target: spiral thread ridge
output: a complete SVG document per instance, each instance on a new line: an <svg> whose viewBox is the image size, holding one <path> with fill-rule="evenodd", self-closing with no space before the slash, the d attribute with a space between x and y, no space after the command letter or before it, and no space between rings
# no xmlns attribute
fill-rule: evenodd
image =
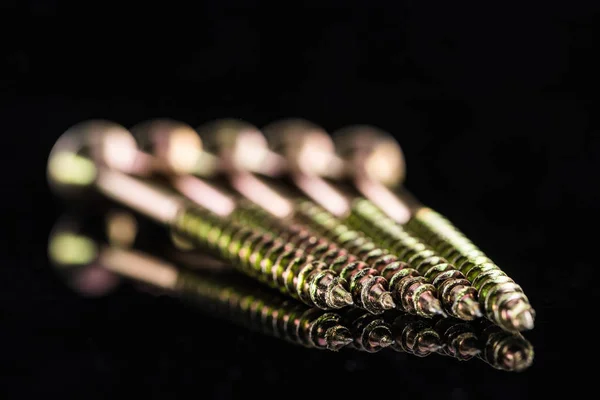
<svg viewBox="0 0 600 400"><path fill-rule="evenodd" d="M284 242L261 230L237 224L231 220L222 218L206 210L194 207L183 209L172 225L173 232L211 251L223 259L230 262L240 271L283 293L303 302L308 305L324 309L337 309L352 304L351 296L347 291L347 282L325 264L304 253L292 244Z"/></svg>
<svg viewBox="0 0 600 400"><path fill-rule="evenodd" d="M535 313L521 287L516 283L490 259L447 219L438 213L428 208L420 208L407 224L407 228L421 237L442 255L455 265L467 278L478 291L479 300L487 318L504 328L511 331L529 329L533 328L533 320ZM529 317L528 321L513 317L520 313Z"/></svg>
<svg viewBox="0 0 600 400"><path fill-rule="evenodd" d="M297 248L317 261L325 262L330 269L334 271L347 282L355 306L374 314L379 314L388 309L395 307L392 296L388 291L388 282L378 272L359 260L345 250L330 242L325 238L315 234L306 226L287 220L280 220L266 214L263 210L245 202L240 202L238 209L234 213L236 221L254 226L259 226L275 235L281 240Z"/></svg>

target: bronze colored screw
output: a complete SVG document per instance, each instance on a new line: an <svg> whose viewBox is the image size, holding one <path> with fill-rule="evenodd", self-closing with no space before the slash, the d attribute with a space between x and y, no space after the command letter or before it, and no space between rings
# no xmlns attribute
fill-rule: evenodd
<svg viewBox="0 0 600 400"><path fill-rule="evenodd" d="M363 213L364 207L356 207L369 203L366 199L341 185L332 183L314 174L319 173L320 169L303 165L314 165L309 156L314 146L307 145L307 149L296 143L302 132L310 132L311 137L320 135L324 143L329 137L320 127L303 120L284 120L267 126L264 131L273 149L285 155L290 162L289 171L295 184L313 200L353 228L372 236L376 245L390 251L402 261L411 265L437 288L446 310L450 315L466 320L471 320L482 315L476 300L476 291L465 278L465 276L452 265L437 255L421 241L398 226L394 227L390 224L381 225L376 228L372 225L381 223L372 219L369 213ZM321 156L335 160L335 155L326 151L312 157L319 160ZM381 212L376 216L394 222ZM339 165L338 162L326 161L327 165ZM330 174L340 177L339 167L338 172Z"/></svg>
<svg viewBox="0 0 600 400"><path fill-rule="evenodd" d="M263 229L266 223L271 222L271 226L279 226L279 233L286 235L282 239L302 250L316 261L323 261L343 279L347 281L354 301L354 305L376 314L395 307L391 294L387 290L387 281L366 264L348 256L346 252L331 245L330 252L324 253L297 241L295 227L282 224L274 217L268 217L263 220L265 214L259 211L247 201L239 201L215 188L210 188L201 179L185 174L170 177L171 182L186 195L193 199L200 200L199 204L208 207L214 207L212 203L201 199L207 200L211 197L219 196L231 203L227 213L222 214L227 220ZM193 130L185 124L170 120L154 120L145 122L134 127L132 131L138 140L142 143L150 144L149 149L155 153L147 157L155 158L154 165L167 166L173 165L173 161L167 156L174 151L165 151L165 143L169 143L170 148L175 148L177 142L182 136L171 137L183 133L195 134ZM186 141L197 148L184 150L193 154L198 154L202 151L199 139L195 144L190 140ZM220 231L216 230L208 234L209 242L217 242L217 238L210 238L211 235L221 235ZM176 174L177 170L173 168L163 168L168 173ZM226 156L221 164L228 165L232 164ZM196 186L188 185L184 188L182 184L188 184L195 181ZM321 249L330 245L322 242ZM190 168L186 168L185 172L190 172ZM227 169L235 170L236 166ZM176 153L184 153L183 149ZM228 146L223 152L228 152ZM254 259L253 263L260 262ZM196 165L193 161L190 165Z"/></svg>
<svg viewBox="0 0 600 400"><path fill-rule="evenodd" d="M388 133L369 126L346 127L333 135L337 151L346 162L347 168L356 186L362 193L380 206L389 215L394 215L393 210L403 210L401 219L396 218L397 222L405 224L406 228L424 240L436 251L456 266L470 281L478 291L480 304L490 320L510 331L517 331L533 329L535 313L521 287L511 279L458 229L450 221L431 209L424 206L402 186L405 176L404 172L396 176L386 175L386 171L398 166L404 171L404 158L399 145ZM383 192L395 197L396 202L377 202ZM395 187L394 194L388 188Z"/></svg>
<svg viewBox="0 0 600 400"><path fill-rule="evenodd" d="M351 295L344 288L346 282L323 263L315 261L292 246L260 231L240 226L190 204L182 197L166 189L148 183L120 172L131 168L137 148L129 132L119 125L105 121L88 121L74 126L59 139L52 150L48 162L48 176L52 187L58 191L77 188L93 187L107 197L131 208L157 222L172 229L198 244L218 249L222 257L232 261L242 271L268 283L279 290L312 306L323 308L339 308L352 304ZM104 146L113 150L95 159L85 155L90 146L90 140L98 138L106 141ZM119 171L108 167L114 162Z"/></svg>
<svg viewBox="0 0 600 400"><path fill-rule="evenodd" d="M233 150L241 135L255 132L254 137L263 136L256 127L239 120L217 120L198 128L206 147L219 154L224 164L230 166L226 174L232 186L241 194L257 204L263 209L243 207L246 215L238 217L248 223L262 226L270 219L267 212L281 219L283 223L269 223L269 228L288 240L300 245L298 239L306 240L310 243L319 243L320 249L327 249L331 244L319 238L300 225L315 229L333 241L361 258L370 255L369 271L366 275L367 267L364 263L357 263L355 258L342 258L340 262L333 264L339 266L338 271L352 271L362 276L361 280L367 279L378 280L383 284L385 280L380 276L385 269L386 278L394 280L393 296L403 310L428 317L438 313L444 314L436 297L434 287L426 282L416 271L388 255L383 260L384 254L380 251L379 257L374 257L375 245L356 232L350 232L342 223L331 216L328 221L330 229L323 231L320 221L313 220L312 216L302 210L303 201L299 203L295 199L299 194L285 193L282 188L264 180L245 170L241 170L243 163ZM382 288L375 297L364 290L352 290L355 304L360 305L365 303L363 299L379 298ZM267 143L255 140L256 154L268 154ZM350 283L351 288L355 287L350 276L343 275ZM265 164L263 168L254 167L264 172L270 169ZM389 306L393 305L392 299L386 296ZM353 268L345 268L348 261ZM299 136L298 140L306 139L306 136ZM298 227L293 222L301 222ZM378 311L363 307L372 312ZM376 265L377 269L371 268Z"/></svg>
<svg viewBox="0 0 600 400"><path fill-rule="evenodd" d="M163 260L138 251L109 245L83 233L83 221L65 215L56 225L50 236L48 249L50 259L57 270L70 270L73 274L82 277L78 282L84 285L81 290L96 290L88 283L95 279L95 286L103 284L103 276L96 274L92 277L84 275L91 268L104 270L143 284L147 284L201 305L206 309L214 311L219 317L233 320L241 325L259 332L273 336L304 347L336 351L353 342L350 330L340 323L341 319L339 314L308 307L273 294L265 293L250 286L229 273L214 273L193 274Z"/></svg>

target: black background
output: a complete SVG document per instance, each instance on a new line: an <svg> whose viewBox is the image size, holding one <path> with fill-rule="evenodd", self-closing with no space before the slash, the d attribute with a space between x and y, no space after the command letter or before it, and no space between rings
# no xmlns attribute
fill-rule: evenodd
<svg viewBox="0 0 600 400"><path fill-rule="evenodd" d="M91 3L66 4L58 1L16 1L2 4L2 14L8 17L2 41L0 87L4 211L1 294L2 316L0 361L0 398L22 398L39 395L102 399L129 392L149 398L216 398L326 394L467 399L478 398L521 398L564 390L574 394L586 379L578 361L594 361L588 349L597 345L593 319L582 318L593 311L596 253L600 141L598 60L600 17L591 7L541 5L493 6L483 4L456 5L451 2L392 2L376 5L342 3L344 8L325 7L293 9L283 5L242 6L234 2L198 3L193 10L160 5L153 9L107 9ZM58 136L71 125L87 118L106 118L128 126L153 117L171 117L196 125L218 117L239 117L260 126L281 117L305 117L332 131L350 123L373 124L395 134L405 151L408 167L407 187L424 202L448 216L524 287L538 313L535 330L526 334L536 348L536 359L531 369L519 374L496 371L477 360L463 363L436 356L426 358L309 351L248 332L180 305L176 300L143 294L126 285L102 299L83 299L68 290L47 265L45 248L48 232L65 207L49 193L44 177L47 153ZM135 11L122 22L125 11Z"/></svg>

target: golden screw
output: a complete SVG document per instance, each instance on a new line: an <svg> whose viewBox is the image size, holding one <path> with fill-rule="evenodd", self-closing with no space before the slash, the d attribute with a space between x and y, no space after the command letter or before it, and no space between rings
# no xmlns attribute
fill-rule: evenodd
<svg viewBox="0 0 600 400"><path fill-rule="evenodd" d="M298 192L284 187L278 182L270 181L256 175L254 171L273 174L273 164L278 172L284 170L284 159L267 149L267 142L257 128L243 121L226 119L214 121L198 128L206 147L214 154L218 155L222 165L227 167L224 174L232 187L245 197L256 204L256 207L245 206L239 208L238 218L249 224L263 227L274 217L279 218L279 222L268 223L268 228L284 239L292 242L304 249L306 246L331 260L332 265L338 267L337 271L352 271L365 280L368 276L372 283L381 282L375 296L363 290L354 290L353 279L342 274L349 282L355 305L365 305L364 299L381 298L386 300L389 306L378 309L391 307L393 303L389 296L381 297L381 286L388 285L383 276L393 283L392 295L402 310L428 317L444 312L435 296L435 289L406 264L376 248L374 244L358 233L349 231L341 222L333 217L327 221L331 229L323 231L321 222L313 219L311 215L303 210L304 204L310 202ZM336 262L332 262L340 250L335 250L335 246L312 232L311 228L316 230L363 261L357 263L355 257L343 257ZM250 162L239 154L238 148L244 148L247 153L258 155L256 160ZM366 310L374 312L373 305ZM247 137L253 138L250 142Z"/></svg>
<svg viewBox="0 0 600 400"><path fill-rule="evenodd" d="M447 219L431 209L424 206L402 186L405 175L404 157L399 145L388 133L370 126L356 126L343 129L334 134L334 139L338 153L348 166L345 170L347 177L353 180L357 188L389 215L402 215L396 220L425 241L437 252L460 270L478 291L480 303L488 318L505 329L512 331L533 329L535 313L522 289ZM394 176L386 172L398 167L402 172ZM386 197L393 197L395 201L381 202ZM394 192L387 188L396 188Z"/></svg>

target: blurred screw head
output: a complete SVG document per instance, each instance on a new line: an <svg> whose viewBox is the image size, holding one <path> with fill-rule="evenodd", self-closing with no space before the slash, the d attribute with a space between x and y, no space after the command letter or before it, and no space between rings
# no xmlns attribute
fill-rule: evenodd
<svg viewBox="0 0 600 400"><path fill-rule="evenodd" d="M141 149L146 152L157 158L168 171L178 174L184 174L193 173L199 162L200 155L202 154L203 144L197 132L189 125L175 120L167 119L152 119L138 124L131 128L131 131Z"/></svg>
<svg viewBox="0 0 600 400"><path fill-rule="evenodd" d="M51 150L47 164L47 178L52 191L67 196L78 195L84 192L86 188L93 184L97 175L97 164L125 171L129 171L132 167L136 157L137 149L133 136L122 126L112 122L103 120L90 120L74 125L61 135Z"/></svg>
<svg viewBox="0 0 600 400"><path fill-rule="evenodd" d="M293 118L276 121L264 127L263 131L272 150L280 154L287 160L289 168L295 171L311 175L332 177L341 174L341 166L336 165L337 158L333 141L325 130L312 122L302 119Z"/></svg>
<svg viewBox="0 0 600 400"><path fill-rule="evenodd" d="M198 131L205 143L207 151L219 157L224 168L230 170L243 170L270 175L278 173L281 161L269 149L267 141L262 132L255 126L246 121L230 118L224 118L209 122L198 127Z"/></svg>
<svg viewBox="0 0 600 400"><path fill-rule="evenodd" d="M404 154L398 143L392 135L378 128L365 125L355 125L338 130L332 134L336 150L341 157L348 162L347 169L353 173L362 173L368 178L390 187L399 186L404 182L406 173L406 166Z"/></svg>

